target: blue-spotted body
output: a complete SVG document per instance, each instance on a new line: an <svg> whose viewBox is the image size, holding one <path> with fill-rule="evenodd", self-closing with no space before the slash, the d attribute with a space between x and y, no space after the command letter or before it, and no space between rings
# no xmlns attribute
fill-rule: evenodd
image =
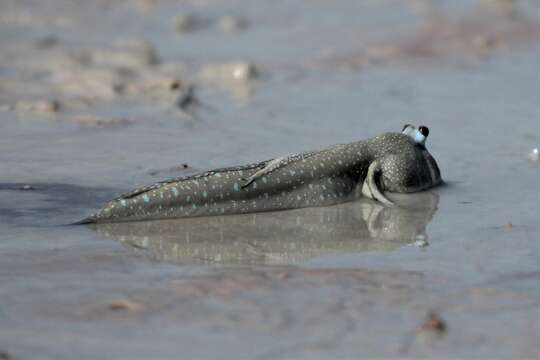
<svg viewBox="0 0 540 360"><path fill-rule="evenodd" d="M317 151L307 152L248 165L214 170L195 175L168 180L124 194L108 203L104 208L81 222L83 223L129 221L245 213L328 205L347 201L363 195L390 206L394 204L384 196L383 191L400 192L412 192L424 190L442 183L439 168L425 147L425 140L428 134L427 128L406 125L401 133L385 133L365 141L336 145Z"/></svg>

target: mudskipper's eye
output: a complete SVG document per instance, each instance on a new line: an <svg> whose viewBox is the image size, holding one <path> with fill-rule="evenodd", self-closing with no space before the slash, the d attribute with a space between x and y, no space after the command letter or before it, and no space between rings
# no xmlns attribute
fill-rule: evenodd
<svg viewBox="0 0 540 360"><path fill-rule="evenodd" d="M418 129L421 134L425 137L426 137L426 139L429 134L429 129L425 126L420 126Z"/></svg>

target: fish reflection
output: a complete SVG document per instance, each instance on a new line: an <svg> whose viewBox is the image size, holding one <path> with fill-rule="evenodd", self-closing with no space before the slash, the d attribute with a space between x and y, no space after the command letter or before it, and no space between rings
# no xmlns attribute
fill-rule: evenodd
<svg viewBox="0 0 540 360"><path fill-rule="evenodd" d="M305 208L296 210L215 217L206 217L139 222L95 224L90 226L102 236L116 240L137 249L144 249L146 253L156 260L184 263L263 264L289 264L304 261L324 254L376 250L390 250L414 242L418 236L426 236L426 226L431 220L438 206L439 198L436 193L426 192L412 195L392 194L390 199L401 205L390 209L368 199L327 207Z"/></svg>

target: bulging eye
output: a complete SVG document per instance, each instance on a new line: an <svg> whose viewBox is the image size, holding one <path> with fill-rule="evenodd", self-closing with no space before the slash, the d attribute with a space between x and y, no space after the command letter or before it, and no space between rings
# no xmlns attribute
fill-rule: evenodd
<svg viewBox="0 0 540 360"><path fill-rule="evenodd" d="M418 129L421 134L425 137L426 137L426 139L429 134L429 129L425 126L420 126Z"/></svg>

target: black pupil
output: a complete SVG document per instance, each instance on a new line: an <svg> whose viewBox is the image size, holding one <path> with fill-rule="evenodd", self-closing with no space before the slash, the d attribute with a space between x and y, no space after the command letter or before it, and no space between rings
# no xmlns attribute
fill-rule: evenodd
<svg viewBox="0 0 540 360"><path fill-rule="evenodd" d="M420 133L426 137L429 135L429 129L425 126L420 126L419 129Z"/></svg>

